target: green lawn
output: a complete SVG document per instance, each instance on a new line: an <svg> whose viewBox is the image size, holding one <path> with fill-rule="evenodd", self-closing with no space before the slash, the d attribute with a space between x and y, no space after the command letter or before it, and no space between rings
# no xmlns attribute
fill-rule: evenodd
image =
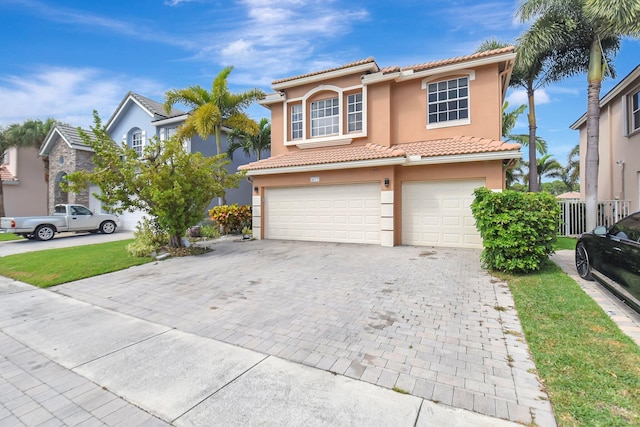
<svg viewBox="0 0 640 427"><path fill-rule="evenodd" d="M0 242L5 241L18 240L23 239L22 237L17 235L13 233L0 233Z"/></svg>
<svg viewBox="0 0 640 427"><path fill-rule="evenodd" d="M150 262L153 258L140 258L131 256L126 250L126 246L134 240L126 240L97 244L11 255L0 258L0 275L8 277L40 287L44 288L72 281L120 270L133 266Z"/></svg>
<svg viewBox="0 0 640 427"><path fill-rule="evenodd" d="M556 243L554 245L554 250L564 250L566 249L571 250L575 250L577 239L575 238L562 236L558 236L557 239Z"/></svg>
<svg viewBox="0 0 640 427"><path fill-rule="evenodd" d="M583 291L577 283L549 261L540 272L520 276L502 275L509 283L524 331L537 368L550 396L559 426L621 426L640 425L640 349L631 339L621 332L615 323L607 316L596 302Z"/></svg>

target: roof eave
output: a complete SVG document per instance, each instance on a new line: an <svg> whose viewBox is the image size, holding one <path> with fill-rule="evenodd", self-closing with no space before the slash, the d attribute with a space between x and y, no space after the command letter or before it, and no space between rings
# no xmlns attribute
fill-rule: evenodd
<svg viewBox="0 0 640 427"><path fill-rule="evenodd" d="M488 152L478 153L462 154L442 156L421 157L417 156L408 156L408 161L402 166L415 166L435 164L473 162L499 160L503 160L518 159L522 158L522 153L518 150L509 150L507 151Z"/></svg>
<svg viewBox="0 0 640 427"><path fill-rule="evenodd" d="M480 67L483 66L503 62L514 61L516 57L516 52L511 52L488 57L468 60L453 64L449 64L419 71L405 70L395 79L398 81L402 81L422 78L434 75L449 73L464 69Z"/></svg>
<svg viewBox="0 0 640 427"><path fill-rule="evenodd" d="M272 88L276 91L298 86L311 83L358 73L364 73L368 71L377 71L378 67L374 60L363 64L357 65L350 67L340 69L290 80L285 81L280 83L272 84Z"/></svg>
<svg viewBox="0 0 640 427"><path fill-rule="evenodd" d="M379 159L365 160L347 162L329 163L275 168L255 169L243 169L237 168L240 170L247 170L247 175L251 176L268 175L287 173L292 173L309 172L333 170L373 167L377 167L402 164L407 159L403 156L401 157L396 157Z"/></svg>

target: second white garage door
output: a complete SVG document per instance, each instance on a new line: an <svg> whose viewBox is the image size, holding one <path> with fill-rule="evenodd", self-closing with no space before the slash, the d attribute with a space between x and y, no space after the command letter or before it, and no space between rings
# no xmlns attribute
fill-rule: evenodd
<svg viewBox="0 0 640 427"><path fill-rule="evenodd" d="M464 180L458 181L407 182L402 184L402 238L403 244L416 245L481 248L482 244L481 237L475 227L475 223L470 206L474 199L473 190L478 187L485 185L484 180Z"/></svg>
<svg viewBox="0 0 640 427"><path fill-rule="evenodd" d="M265 191L264 210L265 239L275 239L355 243L380 244L380 187L378 183L364 184L337 185L281 188L270 188Z"/></svg>

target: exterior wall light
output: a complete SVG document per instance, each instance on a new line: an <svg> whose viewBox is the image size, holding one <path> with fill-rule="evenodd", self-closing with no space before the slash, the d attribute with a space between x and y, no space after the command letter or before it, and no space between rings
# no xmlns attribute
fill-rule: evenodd
<svg viewBox="0 0 640 427"><path fill-rule="evenodd" d="M389 178L385 178L384 181L384 185L385 187L389 187L390 183L390 179Z"/></svg>
<svg viewBox="0 0 640 427"><path fill-rule="evenodd" d="M257 194L258 194L259 190L259 187L255 186L257 187L254 187L254 193Z"/></svg>

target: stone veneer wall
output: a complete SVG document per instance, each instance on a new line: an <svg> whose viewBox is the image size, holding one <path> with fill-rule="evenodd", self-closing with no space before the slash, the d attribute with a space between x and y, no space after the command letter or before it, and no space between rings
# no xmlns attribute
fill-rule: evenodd
<svg viewBox="0 0 640 427"><path fill-rule="evenodd" d="M55 194L56 176L61 172L69 174L77 170L93 170L94 166L92 158L94 153L90 152L72 149L60 136L56 142L49 155L50 162L49 175L49 187L48 191L49 203L49 210L52 214L55 204ZM87 188L79 193L68 193L68 203L75 203L89 207L89 189ZM62 164L60 161L61 157L63 160Z"/></svg>

